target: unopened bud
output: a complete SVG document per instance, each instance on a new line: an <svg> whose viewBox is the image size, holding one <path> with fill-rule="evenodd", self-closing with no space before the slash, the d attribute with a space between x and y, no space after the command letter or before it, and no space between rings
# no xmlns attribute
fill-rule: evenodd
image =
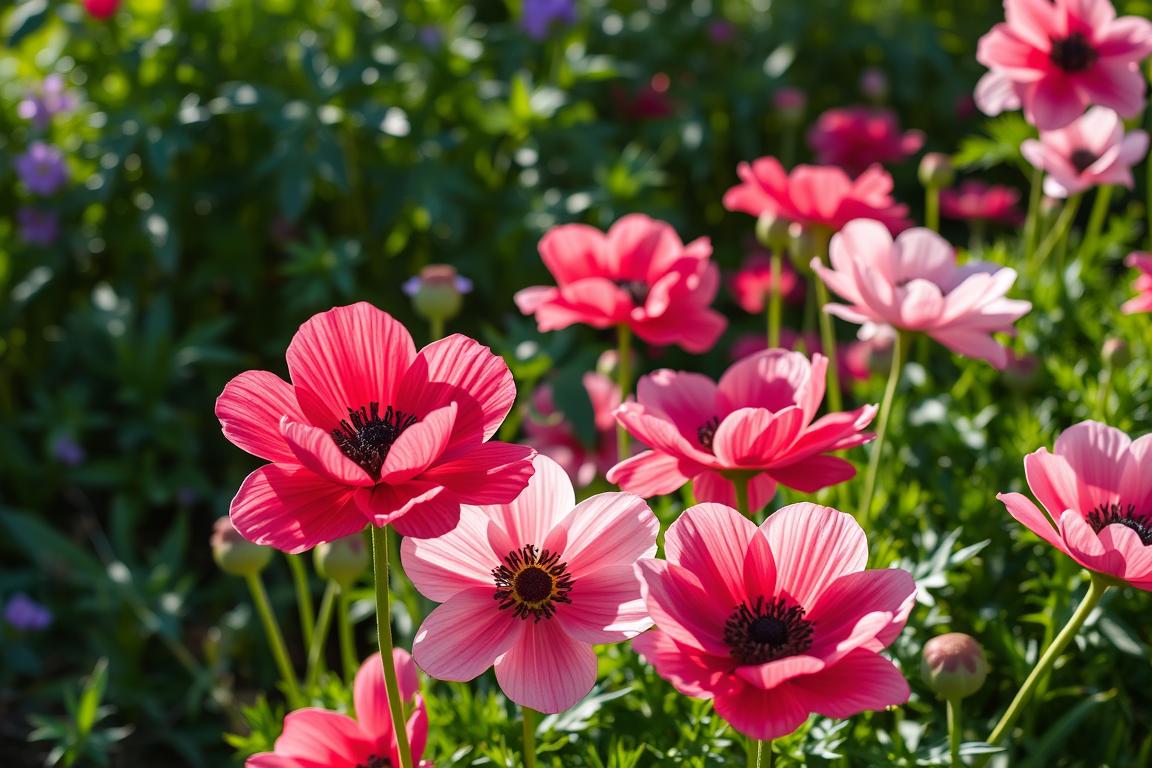
<svg viewBox="0 0 1152 768"><path fill-rule="evenodd" d="M334 582L342 589L347 589L369 569L369 552L360 533L318 545L313 552L316 569L321 576Z"/></svg>
<svg viewBox="0 0 1152 768"><path fill-rule="evenodd" d="M758 242L769 250L780 251L787 249L790 237L789 230L791 222L775 213L765 212L758 217L755 231Z"/></svg>
<svg viewBox="0 0 1152 768"><path fill-rule="evenodd" d="M1123 368L1127 366L1131 363L1132 359L1131 351L1127 343L1121 339L1114 337L1108 337L1104 342L1102 348L1102 358L1105 365L1111 368Z"/></svg>
<svg viewBox="0 0 1152 768"><path fill-rule="evenodd" d="M445 321L455 316L461 308L463 295L472 291L472 282L467 278L459 275L453 266L441 264L433 264L423 268L418 276L411 278L403 284L403 290L413 301L414 308L419 315L428 320Z"/></svg>
<svg viewBox="0 0 1152 768"><path fill-rule="evenodd" d="M989 668L982 646L971 636L961 633L948 633L929 640L924 646L921 664L921 675L925 683L941 698L948 700L962 699L975 693L981 688L987 676Z"/></svg>
<svg viewBox="0 0 1152 768"><path fill-rule="evenodd" d="M211 545L214 559L222 571L231 575L246 577L260 573L269 563L274 552L271 548L255 544L247 540L237 531L228 517L221 517L215 522L211 540Z"/></svg>
<svg viewBox="0 0 1152 768"><path fill-rule="evenodd" d="M935 152L931 152L924 155L919 166L919 180L923 186L937 189L950 186L955 181L955 171L950 157L946 154Z"/></svg>

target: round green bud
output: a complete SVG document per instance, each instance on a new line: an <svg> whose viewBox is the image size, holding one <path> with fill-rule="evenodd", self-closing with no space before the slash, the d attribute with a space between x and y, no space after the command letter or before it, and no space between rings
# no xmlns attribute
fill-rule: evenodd
<svg viewBox="0 0 1152 768"><path fill-rule="evenodd" d="M342 589L346 589L368 571L370 560L369 552L362 535L360 533L318 545L314 550L314 560L317 571L321 576L334 582Z"/></svg>
<svg viewBox="0 0 1152 768"><path fill-rule="evenodd" d="M956 700L970 696L981 688L989 672L989 667L982 646L971 636L961 633L948 633L929 640L924 646L921 664L921 675L926 684L943 700Z"/></svg>
<svg viewBox="0 0 1152 768"><path fill-rule="evenodd" d="M254 544L243 537L234 527L227 516L219 518L215 523L210 541L214 559L221 570L228 574L245 577L260 573L269 563L274 552L271 548Z"/></svg>

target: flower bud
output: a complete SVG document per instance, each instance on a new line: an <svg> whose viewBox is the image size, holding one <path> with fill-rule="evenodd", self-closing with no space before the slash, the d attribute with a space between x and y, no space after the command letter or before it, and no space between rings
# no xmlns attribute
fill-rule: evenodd
<svg viewBox="0 0 1152 768"><path fill-rule="evenodd" d="M1108 337L1104 342L1102 348L1102 360L1107 367L1114 368L1123 368L1127 366L1131 363L1132 359L1131 351L1127 343L1121 339L1114 337Z"/></svg>
<svg viewBox="0 0 1152 768"><path fill-rule="evenodd" d="M986 679L989 669L982 646L971 636L961 633L948 633L929 640L924 646L921 664L921 675L925 683L941 698L948 700L962 699L971 695L980 689Z"/></svg>
<svg viewBox="0 0 1152 768"><path fill-rule="evenodd" d="M773 102L782 122L791 125L799 125L803 120L807 102L807 98L805 92L797 88L791 87L782 87L774 93Z"/></svg>
<svg viewBox="0 0 1152 768"><path fill-rule="evenodd" d="M214 559L222 571L231 575L247 577L259 573L269 564L273 553L271 548L254 544L243 537L235 528L227 516L218 519L214 525L211 543Z"/></svg>
<svg viewBox="0 0 1152 768"><path fill-rule="evenodd" d="M342 589L347 589L369 569L369 553L362 535L358 533L330 542L319 544L314 551L314 558L316 569L321 576L334 582Z"/></svg>
<svg viewBox="0 0 1152 768"><path fill-rule="evenodd" d="M950 186L955 181L955 171L950 157L946 154L935 152L931 152L924 155L919 166L919 180L923 186L931 188L942 188Z"/></svg>
<svg viewBox="0 0 1152 768"><path fill-rule="evenodd" d="M413 277L404 283L403 290L412 299L415 311L423 318L433 321L446 321L458 314L462 304L462 296L472 290L472 282L467 278L459 275L453 266L441 264L433 264L423 268L418 276Z"/></svg>
<svg viewBox="0 0 1152 768"><path fill-rule="evenodd" d="M790 236L789 232L790 222L786 219L772 212L765 212L758 217L755 231L758 242L767 249L777 251L786 250L789 244Z"/></svg>

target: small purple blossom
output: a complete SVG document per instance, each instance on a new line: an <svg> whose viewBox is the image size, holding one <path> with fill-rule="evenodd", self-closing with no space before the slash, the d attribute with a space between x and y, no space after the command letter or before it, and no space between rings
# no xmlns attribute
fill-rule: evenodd
<svg viewBox="0 0 1152 768"><path fill-rule="evenodd" d="M52 244L58 238L59 222L57 213L52 210L40 209L29 206L23 206L17 212L17 220L20 238L28 244L46 246Z"/></svg>
<svg viewBox="0 0 1152 768"><path fill-rule="evenodd" d="M17 593L10 598L4 609L4 619L10 626L18 631L35 632L44 630L51 624L53 617L51 612L48 608L32 599L23 593Z"/></svg>
<svg viewBox="0 0 1152 768"><path fill-rule="evenodd" d="M49 127L53 116L69 112L76 108L76 98L66 87L64 79L60 74L48 74L39 87L30 91L17 107L18 115L23 119L31 121L37 130L43 131Z"/></svg>
<svg viewBox="0 0 1152 768"><path fill-rule="evenodd" d="M417 33L417 38L423 48L429 51L436 51L440 49L443 43L443 32L438 26L432 25L425 25L420 27Z"/></svg>
<svg viewBox="0 0 1152 768"><path fill-rule="evenodd" d="M54 459L62 464L69 466L76 466L84 462L86 458L86 452L82 446L77 443L74 439L66 435L62 435L55 440L52 445L52 455Z"/></svg>
<svg viewBox="0 0 1152 768"><path fill-rule="evenodd" d="M576 0L525 0L519 26L533 39L539 41L546 38L554 24L569 25L573 24L577 21Z"/></svg>
<svg viewBox="0 0 1152 768"><path fill-rule="evenodd" d="M710 22L707 28L708 37L714 44L722 46L730 43L735 40L738 30L736 25L724 19L717 19Z"/></svg>
<svg viewBox="0 0 1152 768"><path fill-rule="evenodd" d="M63 155L60 150L44 142L38 141L32 143L25 153L16 157L14 164L19 177L33 194L44 196L50 196L59 190L68 181L68 174Z"/></svg>

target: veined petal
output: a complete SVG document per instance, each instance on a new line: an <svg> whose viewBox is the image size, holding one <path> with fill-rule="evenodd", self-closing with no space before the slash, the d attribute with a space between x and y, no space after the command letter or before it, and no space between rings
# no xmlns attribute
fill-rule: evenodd
<svg viewBox="0 0 1152 768"><path fill-rule="evenodd" d="M353 489L335 483L300 466L270 464L256 470L245 479L231 504L230 514L233 525L246 538L254 543L271 546L289 553L299 553L323 542L331 541L359 532L368 522L352 502Z"/></svg>
<svg viewBox="0 0 1152 768"><path fill-rule="evenodd" d="M251 370L241 373L228 382L216 402L215 412L226 438L242 450L270 461L282 463L297 463L295 455L285 442L280 432L280 421L285 416L294 421L302 422L306 420L301 412L291 385L271 372Z"/></svg>

